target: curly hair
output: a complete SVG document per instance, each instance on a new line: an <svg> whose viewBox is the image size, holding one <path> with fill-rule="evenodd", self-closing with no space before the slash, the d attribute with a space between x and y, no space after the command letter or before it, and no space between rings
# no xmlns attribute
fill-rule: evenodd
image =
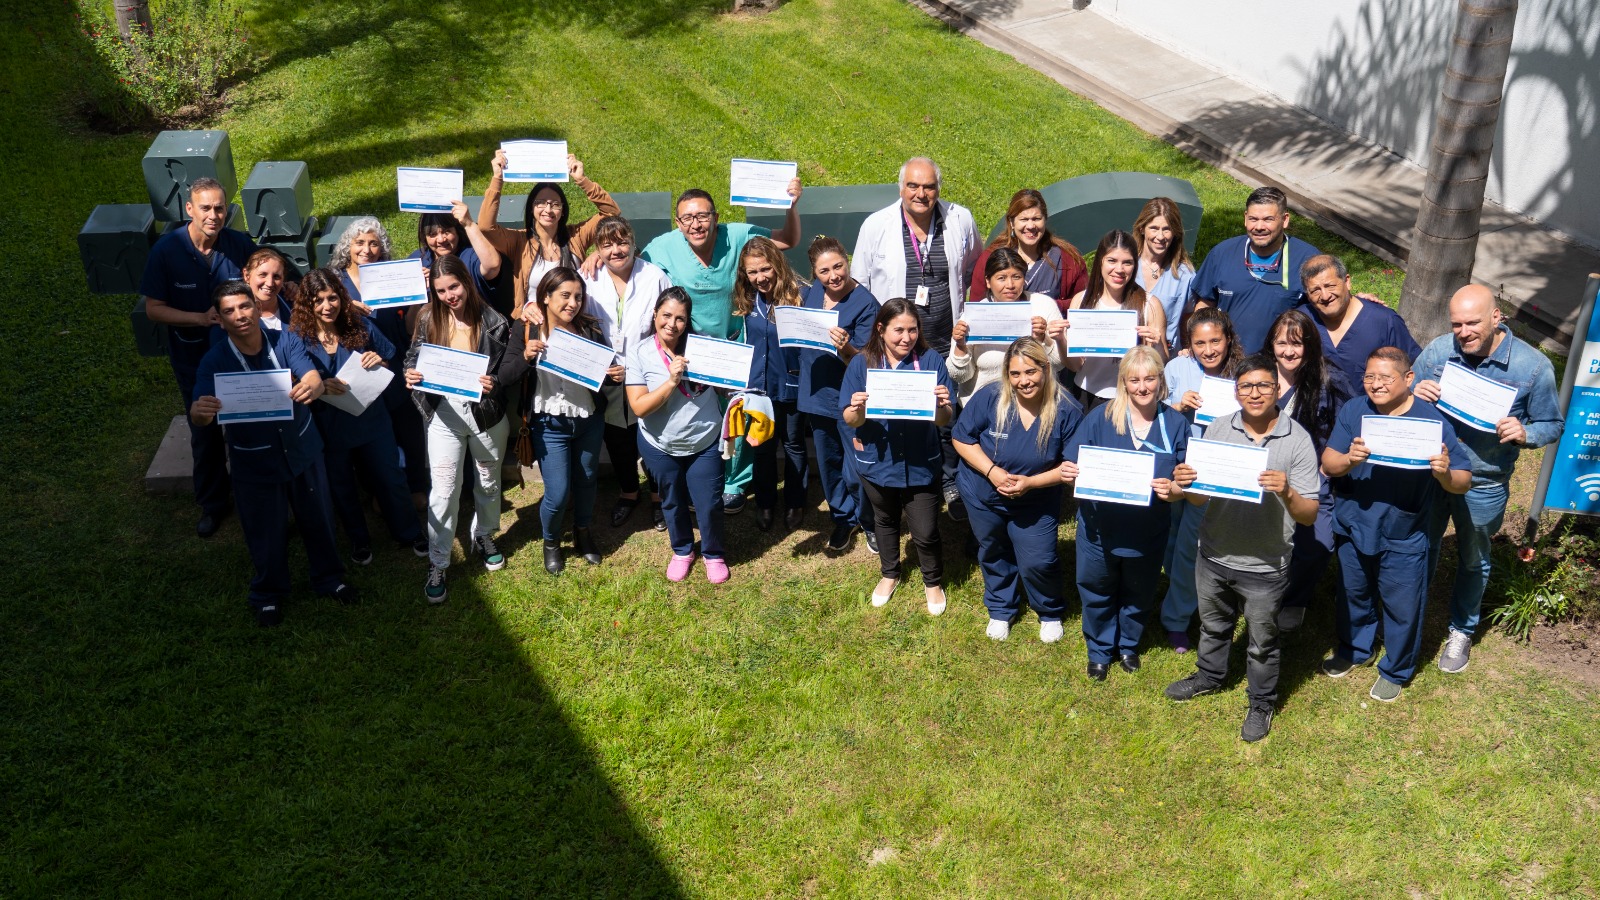
<svg viewBox="0 0 1600 900"><path fill-rule="evenodd" d="M311 271L293 289L294 296L290 330L310 345L319 345L322 322L313 309L318 295L331 291L338 297L339 311L332 325L338 344L352 351L364 351L368 345L368 334L337 272L328 266Z"/></svg>
<svg viewBox="0 0 1600 900"><path fill-rule="evenodd" d="M376 217L363 216L351 223L340 236L330 258L328 267L338 271L347 271L351 263L350 248L355 237L368 233L377 234L381 247L381 260L388 260L392 258L392 247L389 235L382 223Z"/></svg>

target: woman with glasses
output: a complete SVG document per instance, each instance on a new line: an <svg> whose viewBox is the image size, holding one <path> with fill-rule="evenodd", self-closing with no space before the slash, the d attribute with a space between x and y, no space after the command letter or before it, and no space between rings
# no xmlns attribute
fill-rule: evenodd
<svg viewBox="0 0 1600 900"><path fill-rule="evenodd" d="M569 176L596 208L599 213L574 225L569 223L569 204L559 184L551 182L536 183L528 198L523 231L513 231L499 227L497 219L507 159L505 150L497 150L492 160L492 176L484 195L479 217L485 236L503 258L510 261L513 272L513 318L528 310L526 304L545 273L559 266L578 270L603 217L620 215L620 209L605 190L585 176L583 163L570 153L567 159Z"/></svg>
<svg viewBox="0 0 1600 900"><path fill-rule="evenodd" d="M1057 305L1059 313L1064 314L1071 299L1086 289L1088 277L1087 267L1081 253L1071 244L1050 232L1048 209L1042 194L1034 189L1021 189L1013 195L1007 210L1002 231L975 260L968 295L969 302L987 296L989 287L985 273L989 255L1002 248L1018 252L1025 265L1024 271L1025 289L1028 294L1044 294Z"/></svg>

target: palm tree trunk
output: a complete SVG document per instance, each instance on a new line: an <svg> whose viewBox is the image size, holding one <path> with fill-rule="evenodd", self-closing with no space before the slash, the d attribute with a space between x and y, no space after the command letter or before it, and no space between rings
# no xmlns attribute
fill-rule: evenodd
<svg viewBox="0 0 1600 900"><path fill-rule="evenodd" d="M1453 292L1470 282L1480 230L1480 218L1502 98L1518 4L1517 0L1459 0L1453 40L1446 64L1429 157L1428 171L1407 264L1400 311L1412 333L1423 341L1448 330L1448 301Z"/></svg>

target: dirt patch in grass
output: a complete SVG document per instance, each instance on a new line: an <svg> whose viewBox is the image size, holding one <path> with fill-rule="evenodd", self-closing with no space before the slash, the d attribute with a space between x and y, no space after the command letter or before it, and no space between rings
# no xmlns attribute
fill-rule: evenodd
<svg viewBox="0 0 1600 900"><path fill-rule="evenodd" d="M1534 628L1529 638L1527 649L1533 662L1545 671L1564 677L1580 684L1592 691L1600 691L1600 627L1593 623L1564 622L1553 625L1540 625Z"/></svg>

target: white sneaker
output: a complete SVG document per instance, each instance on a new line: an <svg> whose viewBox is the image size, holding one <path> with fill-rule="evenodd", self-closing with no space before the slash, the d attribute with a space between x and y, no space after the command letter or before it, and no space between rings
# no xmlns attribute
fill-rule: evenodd
<svg viewBox="0 0 1600 900"><path fill-rule="evenodd" d="M947 604L947 598L942 588L935 588L938 592L938 600L929 598L927 602L928 613L932 616L940 616L946 610Z"/></svg>
<svg viewBox="0 0 1600 900"><path fill-rule="evenodd" d="M986 635L991 639L997 641L1003 641L1008 638L1010 630L1010 623L1004 620L990 619L987 624Z"/></svg>
<svg viewBox="0 0 1600 900"><path fill-rule="evenodd" d="M1040 639L1042 643L1054 643L1060 641L1064 635L1064 627L1061 621L1056 621L1052 622L1042 622L1040 626Z"/></svg>

